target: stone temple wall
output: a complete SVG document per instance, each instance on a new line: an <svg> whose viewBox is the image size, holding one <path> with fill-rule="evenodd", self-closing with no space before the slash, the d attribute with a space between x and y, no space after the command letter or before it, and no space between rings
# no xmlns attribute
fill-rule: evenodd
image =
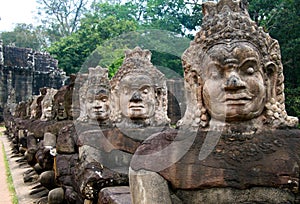
<svg viewBox="0 0 300 204"><path fill-rule="evenodd" d="M5 46L0 40L0 111L0 120L3 120L3 110L8 101L10 95L10 102L14 102L17 103L21 101L25 101L33 95L38 95L40 87L46 87L59 88L63 85L66 78L65 73L58 68L58 62L49 55L49 53L42 52L38 52L28 48L24 48Z"/></svg>

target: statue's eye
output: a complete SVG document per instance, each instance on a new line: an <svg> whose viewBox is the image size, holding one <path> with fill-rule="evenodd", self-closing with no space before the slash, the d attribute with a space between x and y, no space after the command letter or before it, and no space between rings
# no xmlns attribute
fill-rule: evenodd
<svg viewBox="0 0 300 204"><path fill-rule="evenodd" d="M145 95L149 93L151 89L150 86L146 85L147 86L144 86L139 89L142 94L146 94Z"/></svg>
<svg viewBox="0 0 300 204"><path fill-rule="evenodd" d="M252 67L248 67L250 68L247 68L247 74L252 75L255 71L256 70Z"/></svg>
<svg viewBox="0 0 300 204"><path fill-rule="evenodd" d="M143 90L143 94L148 94L149 91L148 88L144 88Z"/></svg>

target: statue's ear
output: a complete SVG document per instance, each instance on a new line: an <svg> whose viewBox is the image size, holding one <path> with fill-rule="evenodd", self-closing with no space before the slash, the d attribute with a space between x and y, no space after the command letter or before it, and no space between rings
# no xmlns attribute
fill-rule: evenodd
<svg viewBox="0 0 300 204"><path fill-rule="evenodd" d="M269 101L272 98L276 98L276 84L278 76L278 69L276 65L272 62L267 62L269 63L266 63L264 71L267 78L266 81L267 91L267 95Z"/></svg>
<svg viewBox="0 0 300 204"><path fill-rule="evenodd" d="M265 69L265 73L266 73L268 78L270 78L275 74L277 70L277 66L272 62L268 62L267 64L266 62Z"/></svg>

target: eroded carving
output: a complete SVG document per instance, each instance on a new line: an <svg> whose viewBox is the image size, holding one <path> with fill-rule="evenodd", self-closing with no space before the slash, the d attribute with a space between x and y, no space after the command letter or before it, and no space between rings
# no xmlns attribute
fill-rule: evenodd
<svg viewBox="0 0 300 204"><path fill-rule="evenodd" d="M42 121L46 121L50 120L54 118L53 102L54 96L57 92L57 90L52 88L48 88L47 91L47 92L41 103L42 111L42 115L40 119Z"/></svg>
<svg viewBox="0 0 300 204"><path fill-rule="evenodd" d="M131 162L130 179L133 203L198 203L204 201L208 203L257 203L261 202L272 203L283 203L287 202L296 203L299 185L299 167L300 161L298 156L300 142L299 138L300 132L296 129L288 129L295 127L298 123L298 119L287 115L284 105L283 69L278 42L272 38L260 28L250 19L245 1L222 0L218 3L208 2L203 4L204 19L202 27L182 57L185 74L185 86L187 93L187 109L185 115L178 123L178 130L167 130L161 133L153 135L138 148ZM242 201L235 199L233 195L250 195ZM265 192L272 192L275 198L269 199ZM221 193L228 192L227 196Z"/></svg>
<svg viewBox="0 0 300 204"><path fill-rule="evenodd" d="M159 126L168 124L169 120L167 116L167 93L166 80L163 74L153 66L150 60L151 58L151 52L148 50L143 50L137 46L135 49L125 52L125 58L121 67L111 81L112 93L111 91L112 105L112 110L111 117L114 123L115 123L120 127L136 127Z"/></svg>

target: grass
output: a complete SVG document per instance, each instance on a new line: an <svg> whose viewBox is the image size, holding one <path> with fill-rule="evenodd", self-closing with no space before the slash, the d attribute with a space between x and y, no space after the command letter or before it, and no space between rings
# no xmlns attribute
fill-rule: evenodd
<svg viewBox="0 0 300 204"><path fill-rule="evenodd" d="M18 200L17 198L15 189L13 184L13 180L10 170L7 158L4 147L4 145L2 142L2 149L4 157L4 161L5 169L7 178L7 182L9 190L9 191L12 197L12 203L14 204L18 204ZM1 132L0 134L1 138L3 136Z"/></svg>

